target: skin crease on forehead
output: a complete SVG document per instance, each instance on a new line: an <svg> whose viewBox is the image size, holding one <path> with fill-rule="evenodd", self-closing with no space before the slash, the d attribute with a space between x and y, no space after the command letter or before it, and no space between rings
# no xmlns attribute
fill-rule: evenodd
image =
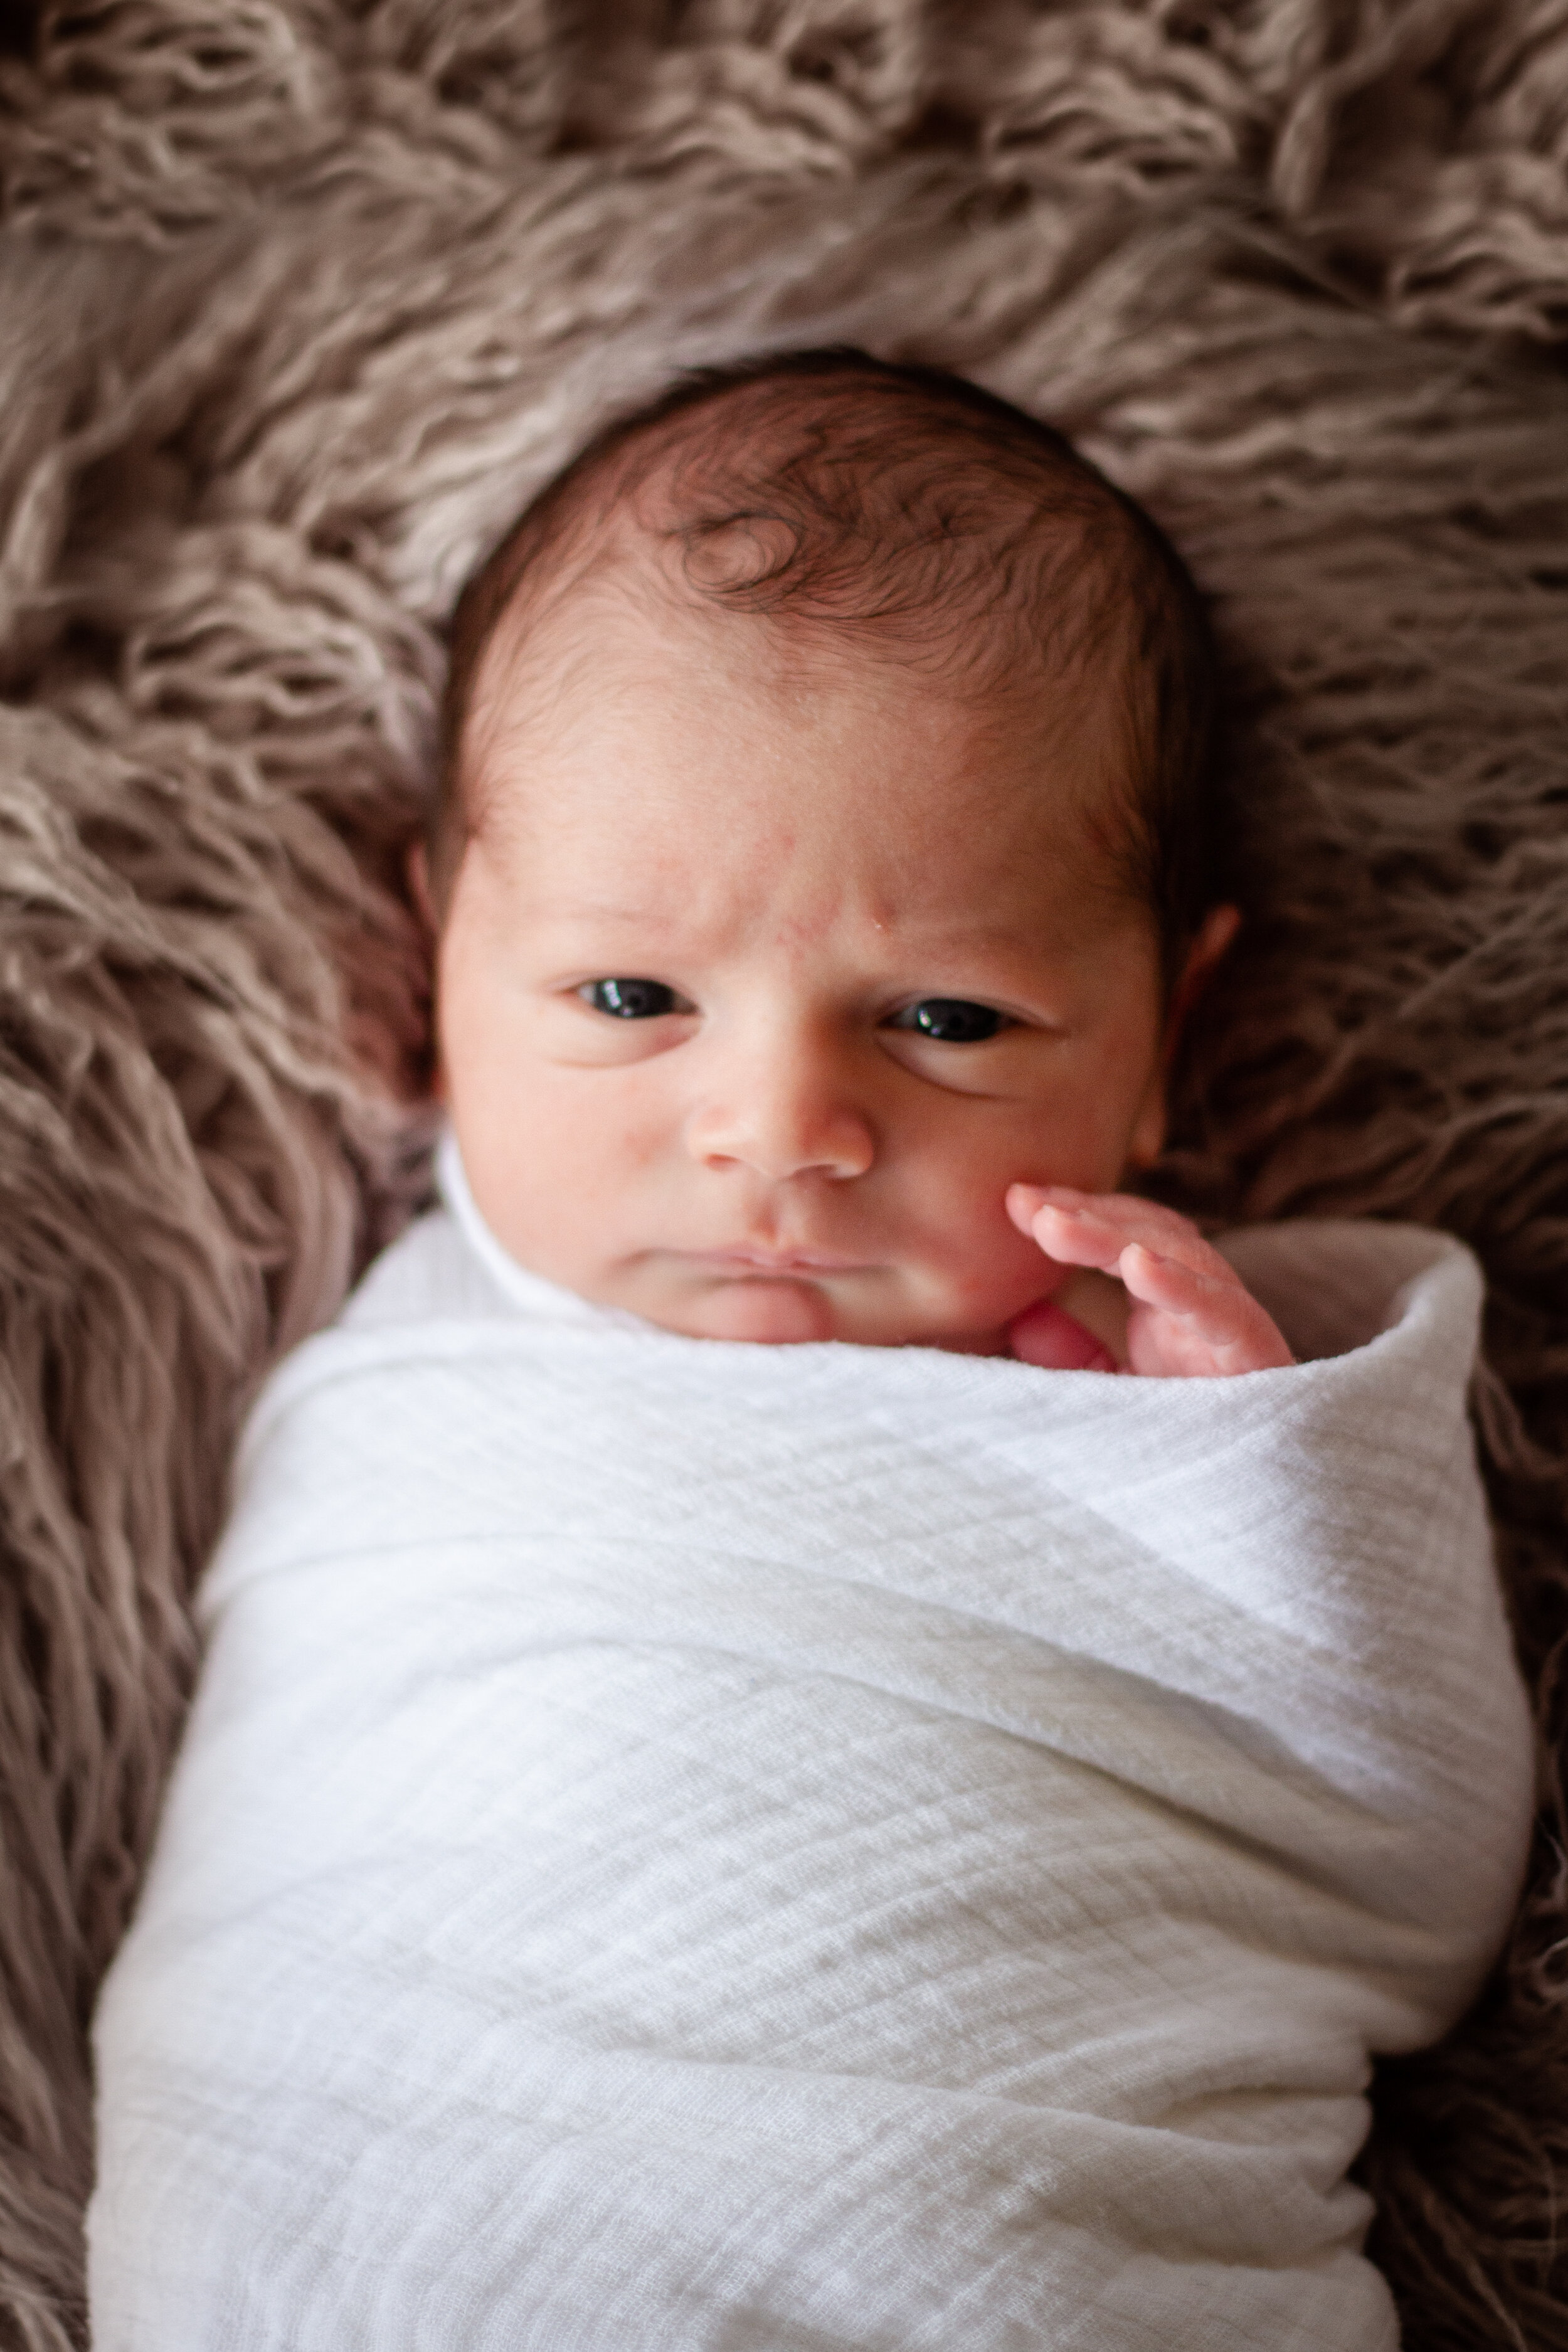
<svg viewBox="0 0 1568 2352"><path fill-rule="evenodd" d="M1041 695L957 698L900 663L763 618L610 593L533 625L527 670L500 646L474 716L475 820L443 913L436 970L440 1080L479 1213L520 1264L580 1295L690 1336L755 1341L843 1340L1002 1352L1010 1319L1068 1279L1006 1216L1004 1196L1015 1181L1108 1191L1162 1148L1166 1034L1153 918L1127 898L1087 819L1106 753L1082 680L1061 688L1073 725ZM890 1022L931 997L995 1007L1006 1024L985 1043L945 1043ZM674 992L675 1009L651 1019L616 1018L580 992L606 979L656 981ZM1188 967L1191 980L1222 943L1213 919Z"/></svg>

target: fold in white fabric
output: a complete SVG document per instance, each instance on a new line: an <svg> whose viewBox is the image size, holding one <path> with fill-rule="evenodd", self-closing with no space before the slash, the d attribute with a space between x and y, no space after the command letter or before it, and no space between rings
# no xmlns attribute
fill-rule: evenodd
<svg viewBox="0 0 1568 2352"><path fill-rule="evenodd" d="M374 1268L341 1323L286 1363L253 1419L232 1524L204 1595L209 1654L143 1900L97 2018L101 2151L89 2236L97 2352L1386 2352L1398 2339L1388 2292L1360 2250L1368 2206L1345 2176L1363 2135L1369 2057L1436 2038L1473 1996L1515 1899L1531 1804L1531 1738L1498 1593L1465 1412L1479 1279L1458 1245L1416 1229L1323 1224L1254 1230L1228 1250L1310 1361L1233 1381L1135 1381L925 1351L690 1341L588 1307L514 1268L479 1224L448 1151L447 1202Z"/></svg>

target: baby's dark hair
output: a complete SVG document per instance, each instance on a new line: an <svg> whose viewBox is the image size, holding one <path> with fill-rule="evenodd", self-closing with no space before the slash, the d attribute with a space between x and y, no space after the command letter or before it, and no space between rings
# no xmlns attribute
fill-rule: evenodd
<svg viewBox="0 0 1568 2352"><path fill-rule="evenodd" d="M1052 428L972 383L932 367L881 362L854 349L833 347L687 373L650 404L608 425L540 493L466 588L452 623L438 799L430 827L430 864L437 903L442 903L472 821L465 739L483 662L503 617L548 593L588 580L625 512L673 559L673 581L696 602L778 619L901 660L953 693L1016 695L1032 674L1046 683L1093 677L1121 730L1119 801L1105 829L1125 887L1153 912L1173 969L1214 899L1213 746L1216 664L1203 604L1185 568L1157 525Z"/></svg>

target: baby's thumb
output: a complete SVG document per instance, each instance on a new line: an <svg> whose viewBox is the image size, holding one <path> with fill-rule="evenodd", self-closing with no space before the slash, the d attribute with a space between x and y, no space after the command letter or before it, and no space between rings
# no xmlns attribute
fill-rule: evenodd
<svg viewBox="0 0 1568 2352"><path fill-rule="evenodd" d="M1017 1360L1047 1370L1117 1372L1117 1361L1088 1328L1050 1299L1042 1299L1024 1310L1007 1328L1008 1350Z"/></svg>

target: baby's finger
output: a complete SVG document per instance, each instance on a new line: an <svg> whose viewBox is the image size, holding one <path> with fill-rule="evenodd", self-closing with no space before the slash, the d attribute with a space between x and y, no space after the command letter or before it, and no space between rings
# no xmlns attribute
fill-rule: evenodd
<svg viewBox="0 0 1568 2352"><path fill-rule="evenodd" d="M1178 1259L1152 1250L1144 1243L1131 1242L1125 1246L1117 1268L1131 1297L1181 1318L1194 1318L1209 1326L1225 1319L1229 1302L1247 1296L1231 1275L1225 1282Z"/></svg>
<svg viewBox="0 0 1568 2352"><path fill-rule="evenodd" d="M1134 1241L1220 1279L1229 1278L1229 1269L1187 1219L1172 1210L1131 1195L1086 1193L1071 1188L1019 1184L1011 1187L1005 1200L1008 1213L1047 1254L1063 1262L1112 1270L1122 1248Z"/></svg>
<svg viewBox="0 0 1568 2352"><path fill-rule="evenodd" d="M1088 1206L1080 1209L1072 1202L1079 1198L1087 1203L1091 1196L1073 1196L1065 1203L1045 1197L1040 1188L1015 1185L1005 1199L1010 1216L1047 1255L1061 1263L1112 1270L1127 1238L1115 1224L1100 1219Z"/></svg>
<svg viewBox="0 0 1568 2352"><path fill-rule="evenodd" d="M1012 1321L1007 1332L1008 1351L1017 1360L1044 1369L1117 1372L1116 1358L1081 1324L1048 1299L1037 1301Z"/></svg>
<svg viewBox="0 0 1568 2352"><path fill-rule="evenodd" d="M1114 1226L1126 1243L1135 1243L1151 1250L1154 1255L1188 1265L1218 1280L1233 1280L1229 1266L1187 1217L1165 1206L1132 1195L1110 1194L1084 1197L1085 1208L1100 1222Z"/></svg>
<svg viewBox="0 0 1568 2352"><path fill-rule="evenodd" d="M1211 1355L1215 1372L1271 1369L1290 1365L1294 1360L1272 1319L1222 1259L1223 1278L1155 1253L1142 1244L1131 1244L1123 1253L1118 1269L1130 1295L1142 1306L1181 1324L1184 1353L1197 1348Z"/></svg>

